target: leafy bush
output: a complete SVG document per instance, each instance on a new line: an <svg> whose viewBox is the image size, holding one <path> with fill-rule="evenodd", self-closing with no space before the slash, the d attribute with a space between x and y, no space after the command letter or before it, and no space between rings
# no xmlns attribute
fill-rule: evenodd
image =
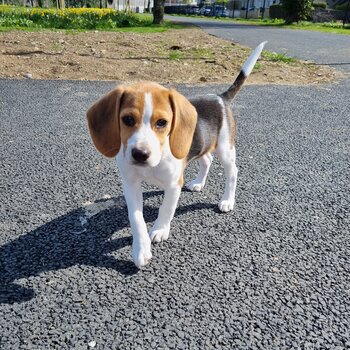
<svg viewBox="0 0 350 350"><path fill-rule="evenodd" d="M334 8L337 10L344 11L348 10L347 9L348 4L346 3L345 3L341 5L338 5Z"/></svg>
<svg viewBox="0 0 350 350"><path fill-rule="evenodd" d="M273 19L284 19L286 15L286 11L285 10L282 6L283 5L277 4L279 5L271 5L269 9L270 18Z"/></svg>
<svg viewBox="0 0 350 350"><path fill-rule="evenodd" d="M340 22L326 22L322 23L323 28L324 27L331 28L343 28L343 24Z"/></svg>
<svg viewBox="0 0 350 350"><path fill-rule="evenodd" d="M327 5L325 2L323 3L324 2L320 3L314 2L312 5L314 9L320 8L322 9L326 9Z"/></svg>
<svg viewBox="0 0 350 350"><path fill-rule="evenodd" d="M325 10L327 8L327 4L325 3L319 3L317 4L313 4L313 8L315 9L319 9L317 8Z"/></svg>
<svg viewBox="0 0 350 350"><path fill-rule="evenodd" d="M32 26L42 28L73 29L111 29L121 27L132 27L136 26L149 25L150 21L142 19L133 13L118 11L112 9L80 8L72 8L60 10L54 9L28 8L22 8L7 6L0 6L1 22L2 26L23 26L27 27Z"/></svg>
<svg viewBox="0 0 350 350"><path fill-rule="evenodd" d="M286 23L291 24L289 23L298 22L302 20L306 20L310 15L313 8L312 5L312 0L282 0L282 5L284 8L286 12Z"/></svg>
<svg viewBox="0 0 350 350"><path fill-rule="evenodd" d="M35 27L35 25L33 21L24 18L20 18L9 16L2 16L4 17L0 17L0 27L27 27L32 28L30 27Z"/></svg>

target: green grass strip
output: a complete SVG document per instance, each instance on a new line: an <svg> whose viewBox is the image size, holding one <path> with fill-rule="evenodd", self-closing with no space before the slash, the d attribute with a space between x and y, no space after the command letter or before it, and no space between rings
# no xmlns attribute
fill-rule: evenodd
<svg viewBox="0 0 350 350"><path fill-rule="evenodd" d="M113 9L80 8L54 9L30 8L10 6L0 6L0 25L1 31L16 29L22 30L27 29L35 30L38 29L49 29L84 30L130 31L139 32L161 32L175 28L181 28L184 26L173 24L166 22L163 26L152 25L152 16L136 14L129 11L117 11Z"/></svg>

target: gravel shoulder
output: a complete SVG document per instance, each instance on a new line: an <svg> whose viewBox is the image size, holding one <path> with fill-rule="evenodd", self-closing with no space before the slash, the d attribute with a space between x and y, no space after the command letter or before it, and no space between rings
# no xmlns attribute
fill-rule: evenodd
<svg viewBox="0 0 350 350"><path fill-rule="evenodd" d="M0 41L0 64L3 68L0 72L0 78L19 78L30 77L36 79L60 79L129 81L150 80L162 83L184 83L188 84L209 83L230 83L252 50L233 42L211 36L195 26L179 30L170 30L165 33L155 33L147 34L112 32L82 32L46 31L32 32L12 31L2 33ZM324 83L338 78L340 73L328 67L313 65L305 62L285 63L280 61L274 62L269 59L263 58L249 79L249 84L294 84L298 85Z"/></svg>

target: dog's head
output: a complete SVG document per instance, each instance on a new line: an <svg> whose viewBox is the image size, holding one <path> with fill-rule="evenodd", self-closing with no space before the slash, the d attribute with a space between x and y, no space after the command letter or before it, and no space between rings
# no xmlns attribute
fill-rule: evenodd
<svg viewBox="0 0 350 350"><path fill-rule="evenodd" d="M88 125L93 142L99 152L108 157L113 157L117 155L122 145L123 155L128 162L132 164L154 166L159 164L165 146L169 144L172 154L180 160L186 157L190 148L197 120L197 112L189 101L175 90L170 90L154 83L139 83L128 86L120 86L110 92L90 107L87 113Z"/></svg>

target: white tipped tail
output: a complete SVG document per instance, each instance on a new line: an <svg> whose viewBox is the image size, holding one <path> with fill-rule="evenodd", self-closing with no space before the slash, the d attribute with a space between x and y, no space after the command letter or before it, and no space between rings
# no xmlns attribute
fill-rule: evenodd
<svg viewBox="0 0 350 350"><path fill-rule="evenodd" d="M221 97L225 99L227 102L231 101L240 89L243 84L252 71L256 63L259 58L262 51L267 41L264 41L256 47L247 60L244 64L239 74L232 85L230 87L227 91L222 94L221 93Z"/></svg>
<svg viewBox="0 0 350 350"><path fill-rule="evenodd" d="M267 41L264 41L256 47L243 66L242 69L246 77L249 76L253 69Z"/></svg>

